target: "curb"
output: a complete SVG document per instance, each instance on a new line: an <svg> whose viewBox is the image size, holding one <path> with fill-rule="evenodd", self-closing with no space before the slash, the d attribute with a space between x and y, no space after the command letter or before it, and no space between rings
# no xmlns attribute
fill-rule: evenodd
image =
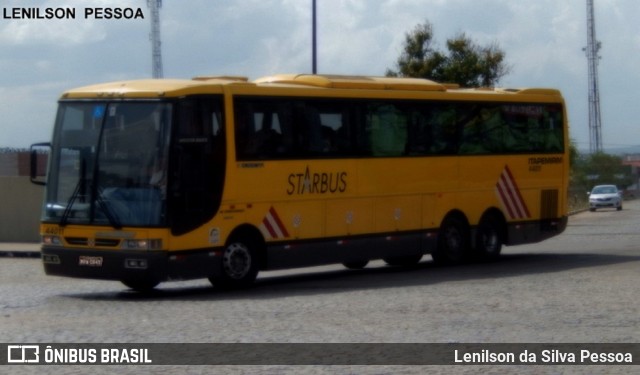
<svg viewBox="0 0 640 375"><path fill-rule="evenodd" d="M570 216L581 213L587 211L588 211L589 208L582 208L584 209L573 210L575 211L570 211L568 214L568 216Z"/></svg>
<svg viewBox="0 0 640 375"><path fill-rule="evenodd" d="M38 258L42 257L40 251L27 251L5 250L0 250L0 258Z"/></svg>

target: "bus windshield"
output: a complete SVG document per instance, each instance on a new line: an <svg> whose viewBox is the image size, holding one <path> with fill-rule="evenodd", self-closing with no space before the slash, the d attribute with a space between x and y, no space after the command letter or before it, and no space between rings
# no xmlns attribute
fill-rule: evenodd
<svg viewBox="0 0 640 375"><path fill-rule="evenodd" d="M169 143L173 104L157 101L120 101L116 102L94 101L62 101L59 106L54 133L54 147L50 163L50 179L48 183L43 216L44 222L82 224L108 225L118 228L124 226L160 226L166 223L165 215L166 207L165 201Z"/></svg>

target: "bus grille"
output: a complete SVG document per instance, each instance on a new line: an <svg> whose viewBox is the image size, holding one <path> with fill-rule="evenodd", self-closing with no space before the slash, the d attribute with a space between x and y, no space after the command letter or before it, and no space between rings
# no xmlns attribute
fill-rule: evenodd
<svg viewBox="0 0 640 375"><path fill-rule="evenodd" d="M559 230L558 223L558 190L542 190L541 193L540 222L540 230L543 232L556 232Z"/></svg>
<svg viewBox="0 0 640 375"><path fill-rule="evenodd" d="M540 201L540 219L556 219L558 216L558 189L554 190L543 190L539 193L541 194Z"/></svg>
<svg viewBox="0 0 640 375"><path fill-rule="evenodd" d="M117 247L120 243L120 239L112 239L96 238L95 240L91 240L85 237L65 237L65 240L68 244L78 246L86 246L109 247Z"/></svg>
<svg viewBox="0 0 640 375"><path fill-rule="evenodd" d="M541 190L541 198L540 219L551 219L558 218L558 189L552 190Z"/></svg>

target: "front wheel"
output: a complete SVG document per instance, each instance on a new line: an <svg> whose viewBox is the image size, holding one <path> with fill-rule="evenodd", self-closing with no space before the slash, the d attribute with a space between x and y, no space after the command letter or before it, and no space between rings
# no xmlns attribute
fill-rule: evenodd
<svg viewBox="0 0 640 375"><path fill-rule="evenodd" d="M219 286L225 288L241 288L250 286L256 279L258 272L258 260L256 254L257 249L256 241L249 240L232 240L227 246L222 254L221 267L217 275L209 278L210 282L215 286Z"/></svg>

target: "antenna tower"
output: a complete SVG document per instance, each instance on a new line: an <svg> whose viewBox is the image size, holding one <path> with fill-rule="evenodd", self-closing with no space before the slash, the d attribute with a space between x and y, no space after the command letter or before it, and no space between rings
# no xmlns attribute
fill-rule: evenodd
<svg viewBox="0 0 640 375"><path fill-rule="evenodd" d="M594 0L587 0L587 21L588 45L585 49L588 61L589 87L588 97L589 103L589 121L590 143L590 153L602 152L603 148L602 139L601 119L598 77L597 66L600 58L599 51L601 47L601 43L596 39L594 9Z"/></svg>
<svg viewBox="0 0 640 375"><path fill-rule="evenodd" d="M162 4L162 0L147 0L147 5L151 12L151 27L150 38L152 46L152 78L163 78L163 71L161 51L160 28L160 21L159 10Z"/></svg>

